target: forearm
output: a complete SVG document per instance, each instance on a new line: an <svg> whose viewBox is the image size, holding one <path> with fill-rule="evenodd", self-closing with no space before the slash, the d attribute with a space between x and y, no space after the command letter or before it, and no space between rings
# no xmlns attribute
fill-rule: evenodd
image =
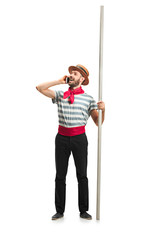
<svg viewBox="0 0 160 240"><path fill-rule="evenodd" d="M95 108L94 110L91 111L91 116L96 125L97 127L98 125L99 111L98 112ZM98 110L102 110L102 122L100 123L103 123L105 118L105 107L103 110L101 109Z"/></svg>
<svg viewBox="0 0 160 240"><path fill-rule="evenodd" d="M103 110L102 113L102 120L101 124L103 124L105 117L105 110ZM99 112L95 122L98 127L98 124Z"/></svg>
<svg viewBox="0 0 160 240"><path fill-rule="evenodd" d="M61 80L59 80L61 79L49 82L45 82L40 84L36 86L37 90L44 90L49 88L53 86L55 86L61 84Z"/></svg>
<svg viewBox="0 0 160 240"><path fill-rule="evenodd" d="M106 109L102 110L102 124L104 122L105 116L105 110Z"/></svg>
<svg viewBox="0 0 160 240"><path fill-rule="evenodd" d="M102 110L102 124L104 122L104 119L105 119L105 103L103 101L99 101L97 104L98 104L98 108L99 110ZM98 122L98 119L97 119L97 122ZM99 118L97 117L97 118Z"/></svg>

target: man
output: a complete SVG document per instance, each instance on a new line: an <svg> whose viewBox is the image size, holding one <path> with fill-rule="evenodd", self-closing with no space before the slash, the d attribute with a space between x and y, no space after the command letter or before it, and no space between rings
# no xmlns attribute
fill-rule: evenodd
<svg viewBox="0 0 160 240"><path fill-rule="evenodd" d="M66 180L67 170L68 166L68 162L71 152L72 152L76 168L76 172L78 183L78 201L79 205L80 217L89 220L93 218L87 213L88 209L88 189L87 166L87 159L88 143L87 138L85 132L85 126L90 115L97 126L98 126L98 113L97 108L102 110L102 122L104 121L105 107L104 102L100 102L96 103L92 97L83 91L81 85L87 85L89 82L89 73L87 69L82 65L78 64L78 65L69 67L69 76L66 75L60 79L55 81L43 83L36 87L39 92L52 99L52 102L57 104L58 108L59 126L55 141L55 156L56 168L55 191L55 198L56 214L52 216L52 220L56 220L63 217L63 215L65 208ZM62 84L66 84L66 80L67 76L69 79L69 83L68 81L69 88L67 92L59 91L54 91L48 88L57 85Z"/></svg>

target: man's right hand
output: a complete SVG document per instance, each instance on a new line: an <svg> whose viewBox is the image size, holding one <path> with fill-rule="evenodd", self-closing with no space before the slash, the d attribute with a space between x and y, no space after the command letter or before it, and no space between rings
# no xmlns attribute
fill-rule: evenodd
<svg viewBox="0 0 160 240"><path fill-rule="evenodd" d="M66 84L66 77L69 77L67 75L63 76L63 77L59 79L61 85L62 84Z"/></svg>

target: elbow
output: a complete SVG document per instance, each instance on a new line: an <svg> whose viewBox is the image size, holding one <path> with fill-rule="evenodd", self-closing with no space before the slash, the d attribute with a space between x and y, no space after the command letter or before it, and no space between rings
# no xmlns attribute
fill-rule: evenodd
<svg viewBox="0 0 160 240"><path fill-rule="evenodd" d="M37 87L36 85L36 89L40 92L41 90L38 85Z"/></svg>

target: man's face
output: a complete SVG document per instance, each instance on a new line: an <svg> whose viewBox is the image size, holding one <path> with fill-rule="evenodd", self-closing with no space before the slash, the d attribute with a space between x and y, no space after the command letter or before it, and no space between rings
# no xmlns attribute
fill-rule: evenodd
<svg viewBox="0 0 160 240"><path fill-rule="evenodd" d="M80 72L76 71L72 71L69 78L70 78L69 83L68 83L70 87L74 88L80 86L84 79L81 74Z"/></svg>

